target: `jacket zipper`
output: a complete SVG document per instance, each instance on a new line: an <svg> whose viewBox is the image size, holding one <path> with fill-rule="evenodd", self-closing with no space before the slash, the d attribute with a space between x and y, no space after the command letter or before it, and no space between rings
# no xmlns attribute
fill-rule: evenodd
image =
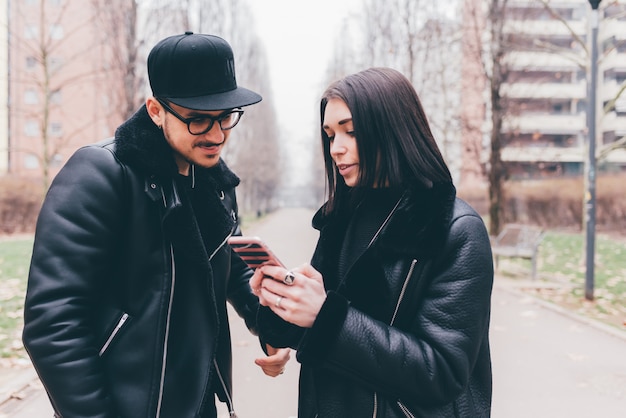
<svg viewBox="0 0 626 418"><path fill-rule="evenodd" d="M359 257L350 265L341 281L337 287L340 287L354 265L362 255L364 253L372 246L375 241L394 213L401 202L403 197L402 195L395 205L376 232L373 237L368 244Z"/></svg>
<svg viewBox="0 0 626 418"><path fill-rule="evenodd" d="M377 416L378 401L377 398L377 392L374 392L374 403L373 414L373 418L376 418Z"/></svg>
<svg viewBox="0 0 626 418"><path fill-rule="evenodd" d="M400 204L404 195L400 197L400 198L394 206L393 208L373 237L369 243L366 249L369 249L378 236L386 225L392 216L395 212L397 208Z"/></svg>
<svg viewBox="0 0 626 418"><path fill-rule="evenodd" d="M221 373L216 359L213 360L213 361L217 375L221 384L227 399L227 404L229 412L229 416L232 418L238 418L234 409L234 405L231 397Z"/></svg>
<svg viewBox="0 0 626 418"><path fill-rule="evenodd" d="M399 308L402 301L405 295L410 279L417 264L418 260L414 259L411 263L409 270L403 284L392 318L389 325L393 325L396 319ZM408 418L415 418L408 408L398 400L397 403L403 414ZM376 411L374 417L376 417Z"/></svg>
<svg viewBox="0 0 626 418"><path fill-rule="evenodd" d="M219 246L217 247L209 257L209 261L213 260L212 259L219 250L224 247L230 237L231 237L232 233L229 233Z"/></svg>
<svg viewBox="0 0 626 418"><path fill-rule="evenodd" d="M401 202L404 194L398 200L389 214L376 232L371 240L368 244L365 250L366 252L370 248L381 232L397 209ZM377 396L377 392L374 392L374 405L373 418L376 418L377 414L378 403Z"/></svg>
<svg viewBox="0 0 626 418"><path fill-rule="evenodd" d="M165 372L167 357L168 343L170 327L171 313L176 279L175 262L174 257L173 248L170 244L171 269L172 273L172 281L168 304L165 333L163 352L159 390L158 400L156 413L156 417L160 417L163 397Z"/></svg>
<svg viewBox="0 0 626 418"><path fill-rule="evenodd" d="M414 259L411 263L407 276L406 276L399 296L390 324L393 325L396 319L397 314L401 303L403 299L411 277L415 267L419 260Z"/></svg>
<svg viewBox="0 0 626 418"><path fill-rule="evenodd" d="M415 417L411 412L402 402L398 401L397 400L397 404L403 413L407 418L415 418Z"/></svg>
<svg viewBox="0 0 626 418"><path fill-rule="evenodd" d="M128 313L123 313L117 324L111 333L106 341L101 348L99 352L99 356L101 357L106 351L119 332L122 328L129 317Z"/></svg>

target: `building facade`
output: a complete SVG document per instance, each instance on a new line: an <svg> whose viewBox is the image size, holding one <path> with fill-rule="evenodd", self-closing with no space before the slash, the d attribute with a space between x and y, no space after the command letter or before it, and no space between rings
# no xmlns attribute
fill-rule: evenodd
<svg viewBox="0 0 626 418"><path fill-rule="evenodd" d="M95 22L96 12L91 3L78 0L9 0L8 7L8 89L8 122L6 144L7 151L5 173L26 178L43 179L45 187L75 150L80 146L112 135L116 122L107 117L111 112L111 93L122 86L111 85L111 78L107 76L108 46L103 42L101 29Z"/></svg>
<svg viewBox="0 0 626 418"><path fill-rule="evenodd" d="M504 22L505 55L501 91L506 112L501 133L501 156L510 179L537 178L567 175L582 175L588 154L587 143L588 78L590 63L590 25L591 7L588 0L509 0L499 16ZM626 91L614 106L609 106L626 83L626 2L603 1L599 9L597 102L596 147L597 152L626 136ZM464 177L476 177L481 164L476 149L488 147L485 133L491 128L488 122L490 109L467 100L463 107L464 121ZM488 103L488 81L485 86L478 82L482 69L471 43L465 40L464 97L481 97ZM598 163L599 171L626 170L626 149L622 148L612 152ZM483 34L481 40L484 46L487 38L485 21L467 16L464 32L464 38L472 39L478 31ZM488 4L479 0L466 0L466 12Z"/></svg>
<svg viewBox="0 0 626 418"><path fill-rule="evenodd" d="M0 160L0 175L6 174L8 167L8 113L9 115L8 103L9 99L8 94L8 70L9 66L8 41L8 31L0 30L0 67L2 70L0 73ZM8 27L8 13L7 0L0 0L0 27L4 28Z"/></svg>

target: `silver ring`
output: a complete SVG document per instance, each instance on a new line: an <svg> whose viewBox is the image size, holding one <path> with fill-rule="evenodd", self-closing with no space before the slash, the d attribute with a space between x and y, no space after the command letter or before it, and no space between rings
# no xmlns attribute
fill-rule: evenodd
<svg viewBox="0 0 626 418"><path fill-rule="evenodd" d="M278 296L275 303L276 308L280 308L280 305L283 298L282 296Z"/></svg>
<svg viewBox="0 0 626 418"><path fill-rule="evenodd" d="M283 280L283 281L285 284L290 286L293 285L295 278L294 272L288 271L285 276Z"/></svg>

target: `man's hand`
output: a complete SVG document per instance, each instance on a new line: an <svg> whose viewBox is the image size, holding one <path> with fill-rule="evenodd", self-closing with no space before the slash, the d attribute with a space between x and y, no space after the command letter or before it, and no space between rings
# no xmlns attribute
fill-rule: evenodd
<svg viewBox="0 0 626 418"><path fill-rule="evenodd" d="M290 358L291 348L283 348L277 349L269 345L266 345L268 356L256 359L254 363L261 367L263 371L267 376L276 377L284 372L286 364Z"/></svg>

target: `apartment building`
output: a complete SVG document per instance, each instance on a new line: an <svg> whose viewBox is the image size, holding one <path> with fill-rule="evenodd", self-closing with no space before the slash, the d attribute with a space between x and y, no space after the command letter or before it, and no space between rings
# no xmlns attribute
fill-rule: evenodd
<svg viewBox="0 0 626 418"><path fill-rule="evenodd" d="M76 149L80 146L112 135L117 122L108 117L111 113L111 93L122 87L111 83L106 71L109 62L108 45L102 41L102 30L95 23L95 10L91 3L78 0L8 0L8 6L2 9L8 11L8 41L2 44L8 48L8 88L3 90L3 94L8 90L8 127L1 130L0 140L6 142L0 146L7 151L0 156L5 162L4 171L11 175L42 180L47 184Z"/></svg>
<svg viewBox="0 0 626 418"><path fill-rule="evenodd" d="M506 109L501 136L502 144L501 156L511 179L538 178L567 175L582 175L588 155L587 144L588 69L590 65L590 25L591 7L588 0L549 0L547 9L541 0L509 0L502 15L507 42L502 92ZM626 1L602 1L599 9L596 152L626 136L626 92L607 113L603 108L613 100L626 81ZM488 83L482 83L482 68L473 51L478 49L475 33L486 32L486 23L466 15L464 27L464 53L463 96L464 134L462 182L480 181L482 166L487 163L484 154L477 150L488 148L489 107L484 104L489 102ZM598 171L626 170L626 150L622 148L612 152L598 164ZM467 11L480 4L486 8L488 3L481 0L466 0Z"/></svg>
<svg viewBox="0 0 626 418"><path fill-rule="evenodd" d="M0 67L2 70L0 73L0 159L0 176L8 171L8 70L9 66L8 55L8 32L0 30ZM8 15L7 0L0 0L0 27L5 28L8 26Z"/></svg>
<svg viewBox="0 0 626 418"><path fill-rule="evenodd" d="M549 10L538 0L510 0L506 15L505 31L510 35L512 50L508 52L506 81L502 90L507 99L508 115L504 123L502 159L507 163L508 171L513 178L542 177L553 175L582 174L586 157L588 96L587 91L588 69L590 64L589 21L591 7L588 0L551 0ZM603 108L615 96L626 79L626 5L607 1L601 4L599 15L598 49L599 53L597 92L597 150L626 135L626 111L623 98L613 110L605 114ZM622 149L610 154L606 160L598 166L599 170L626 169L626 150Z"/></svg>

